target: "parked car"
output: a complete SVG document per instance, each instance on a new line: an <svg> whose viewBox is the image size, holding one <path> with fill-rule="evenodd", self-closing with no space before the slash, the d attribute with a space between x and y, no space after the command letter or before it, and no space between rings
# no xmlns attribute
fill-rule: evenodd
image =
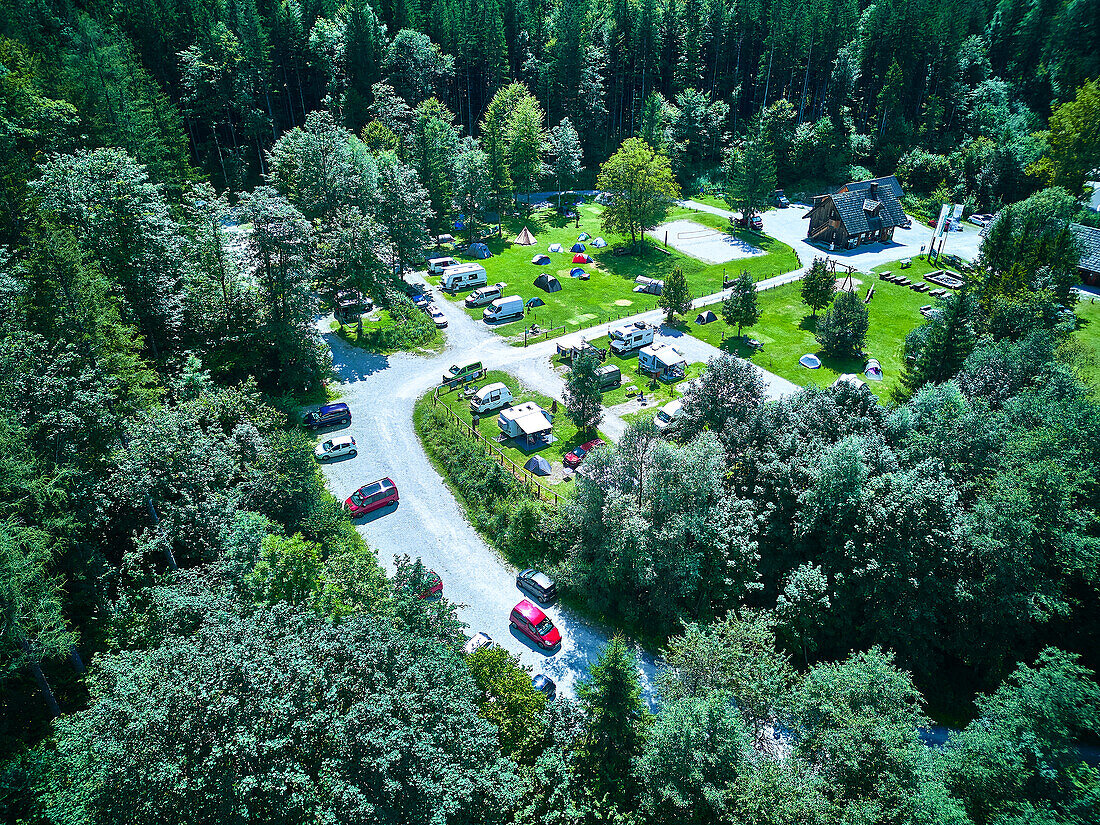
<svg viewBox="0 0 1100 825"><path fill-rule="evenodd" d="M303 420L304 427L314 430L337 425L346 426L350 424L352 419L349 407L346 403L339 402L321 406L317 409L307 413Z"/></svg>
<svg viewBox="0 0 1100 825"><path fill-rule="evenodd" d="M431 296L422 293L418 293L411 296L411 300L415 306L427 312L431 309L433 305Z"/></svg>
<svg viewBox="0 0 1100 825"><path fill-rule="evenodd" d="M552 650L560 646L561 642L560 633L546 614L529 600L523 599L512 609L510 617L510 624L544 650Z"/></svg>
<svg viewBox="0 0 1100 825"><path fill-rule="evenodd" d="M345 502L345 506L352 518L363 516L382 508L399 503L399 492L394 482L387 477L363 486L351 495Z"/></svg>
<svg viewBox="0 0 1100 825"><path fill-rule="evenodd" d="M576 447L564 457L563 462L567 467L574 468L578 466L583 460L587 454L599 446L603 446L605 442L597 438Z"/></svg>
<svg viewBox="0 0 1100 825"><path fill-rule="evenodd" d="M775 195L775 204L777 208L785 209L790 207L790 201L785 195L782 190L778 190Z"/></svg>
<svg viewBox="0 0 1100 825"><path fill-rule="evenodd" d="M743 216L733 219L736 226L740 228L750 228L756 231L762 231L763 227L762 218L758 215L754 215L748 220Z"/></svg>
<svg viewBox="0 0 1100 825"><path fill-rule="evenodd" d="M429 314L434 323L437 328L442 329L448 327L448 320L441 310L433 305L429 310Z"/></svg>
<svg viewBox="0 0 1100 825"><path fill-rule="evenodd" d="M970 223L983 228L988 226L992 221L994 217L992 214L986 213L974 213L969 218Z"/></svg>
<svg viewBox="0 0 1100 825"><path fill-rule="evenodd" d="M323 462L346 456L353 457L357 455L356 443L354 438L350 436L338 436L322 442L315 447L315 456L319 462Z"/></svg>
<svg viewBox="0 0 1100 825"><path fill-rule="evenodd" d="M452 365L448 371L444 374L442 380L444 383L461 381L467 381L472 380L478 377L484 372L484 368L481 362L474 362L463 366Z"/></svg>
<svg viewBox="0 0 1100 825"><path fill-rule="evenodd" d="M489 304L503 295L503 290L506 284L502 283L496 283L492 285L479 288L466 297L464 302L466 306L472 308Z"/></svg>
<svg viewBox="0 0 1100 825"><path fill-rule="evenodd" d="M463 654L470 655L483 648L492 646L493 642L492 637L483 632L479 632L466 642L463 648Z"/></svg>
<svg viewBox="0 0 1100 825"><path fill-rule="evenodd" d="M428 570L426 576L428 586L423 592L419 594L418 599L425 600L434 596L442 593L443 585L441 578L434 570Z"/></svg>
<svg viewBox="0 0 1100 825"><path fill-rule="evenodd" d="M556 583L546 574L535 569L526 569L516 575L516 584L519 589L543 603L552 603L556 598Z"/></svg>
<svg viewBox="0 0 1100 825"><path fill-rule="evenodd" d="M556 685L554 681L548 677L542 674L537 674L532 679L532 685L535 690L543 694L547 697L547 701L553 701L556 697Z"/></svg>

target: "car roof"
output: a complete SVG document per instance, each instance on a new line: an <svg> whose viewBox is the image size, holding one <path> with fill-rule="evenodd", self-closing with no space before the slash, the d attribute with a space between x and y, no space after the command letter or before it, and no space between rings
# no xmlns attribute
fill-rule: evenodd
<svg viewBox="0 0 1100 825"><path fill-rule="evenodd" d="M347 403L338 402L336 403L322 405L319 410L320 413L324 414L332 412L345 411L348 409Z"/></svg>
<svg viewBox="0 0 1100 825"><path fill-rule="evenodd" d="M546 617L542 610L540 609L527 599L523 599L515 606L514 611L518 613L531 623L536 625L543 621Z"/></svg>
<svg viewBox="0 0 1100 825"><path fill-rule="evenodd" d="M342 445L355 443L353 437L349 435L338 435L328 439L333 445Z"/></svg>
<svg viewBox="0 0 1100 825"><path fill-rule="evenodd" d="M589 451L600 445L604 443L601 439L597 438L585 443L581 445L584 450Z"/></svg>
<svg viewBox="0 0 1100 825"><path fill-rule="evenodd" d="M388 477L363 486L360 491L365 495L369 495L382 490L395 487L395 484Z"/></svg>
<svg viewBox="0 0 1100 825"><path fill-rule="evenodd" d="M541 587L545 589L554 585L554 581L546 574L540 571L535 571L529 578Z"/></svg>
<svg viewBox="0 0 1100 825"><path fill-rule="evenodd" d="M682 409L683 404L681 400L677 399L667 403L661 409L667 414L671 414Z"/></svg>
<svg viewBox="0 0 1100 825"><path fill-rule="evenodd" d="M533 686L537 689L546 686L554 686L555 684L553 680L543 674L537 674L533 677L532 682Z"/></svg>

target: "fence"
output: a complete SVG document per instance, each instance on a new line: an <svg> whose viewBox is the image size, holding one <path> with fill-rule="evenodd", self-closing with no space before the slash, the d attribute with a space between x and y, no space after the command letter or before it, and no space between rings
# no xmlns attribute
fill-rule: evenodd
<svg viewBox="0 0 1100 825"><path fill-rule="evenodd" d="M583 326L579 324L575 325L575 331L592 328L606 323L608 324L621 319L657 310L659 306L656 301L650 306L642 306L632 305L628 308L623 308L614 312L598 315L586 322ZM563 324L559 326L544 330L540 328L537 333L531 334L529 328L524 329L523 347L527 347L530 342L544 341L569 333L568 324Z"/></svg>
<svg viewBox="0 0 1100 825"><path fill-rule="evenodd" d="M524 490L541 500L552 501L556 504L560 503L560 498L556 492L540 483L534 475L505 456L498 446L481 434L477 429L467 422L447 403L443 401L442 406L450 415L455 422L467 431L485 446L487 456L497 462L522 484ZM433 407L440 405L439 392L446 385L442 385L434 390L431 395Z"/></svg>

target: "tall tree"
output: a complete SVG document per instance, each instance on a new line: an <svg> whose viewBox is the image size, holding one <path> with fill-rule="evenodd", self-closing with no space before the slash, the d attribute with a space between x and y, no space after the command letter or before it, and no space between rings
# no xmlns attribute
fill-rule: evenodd
<svg viewBox="0 0 1100 825"><path fill-rule="evenodd" d="M690 311L692 299L689 290L686 278L681 267L677 267L670 272L664 280L664 285L658 300L658 305L666 311L666 322L672 324L676 314L683 314Z"/></svg>
<svg viewBox="0 0 1100 825"><path fill-rule="evenodd" d="M478 146L474 138L465 138L455 162L455 179L454 198L456 208L462 217L469 244L475 242L480 236L480 231L486 220L486 214L492 203L492 192L490 186L490 173L488 157Z"/></svg>
<svg viewBox="0 0 1100 825"><path fill-rule="evenodd" d="M909 333L905 342L905 366L902 376L902 383L909 392L914 392L926 383L942 383L956 376L975 347L976 339L975 323L978 303L966 290L949 296L938 302L933 316L925 324Z"/></svg>
<svg viewBox="0 0 1100 825"><path fill-rule="evenodd" d="M552 168L557 184L559 210L561 206L561 195L563 188L571 190L583 169L582 160L583 154L577 132L568 117L563 119L559 125L550 131L550 154L552 158Z"/></svg>
<svg viewBox="0 0 1100 825"><path fill-rule="evenodd" d="M1046 180L1050 185L1064 188L1077 198L1082 194L1085 182L1100 166L1100 79L1094 79L1079 88L1073 100L1061 104L1053 112L1049 120L1047 138L1050 148L1050 154L1033 164L1028 171Z"/></svg>
<svg viewBox="0 0 1100 825"><path fill-rule="evenodd" d="M869 324L868 309L856 292L852 291L842 290L835 297L831 306L818 324L815 336L827 354L834 357L857 357L862 353Z"/></svg>
<svg viewBox="0 0 1100 825"><path fill-rule="evenodd" d="M740 147L730 151L726 160L726 172L727 176L726 199L731 209L738 210L746 220L765 210L777 186L774 153L766 132L754 125Z"/></svg>
<svg viewBox="0 0 1100 825"><path fill-rule="evenodd" d="M595 431L603 415L602 402L602 392L596 371L600 364L599 356L589 351L584 351L574 357L570 371L567 377L564 392L564 398L567 415L579 431L591 433Z"/></svg>
<svg viewBox="0 0 1100 825"><path fill-rule="evenodd" d="M760 312L757 300L756 288L751 275L748 271L742 270L730 293L724 300L722 306L722 316L726 324L730 326L737 324L737 337L741 339L741 332L742 326L752 326L760 319Z"/></svg>
<svg viewBox="0 0 1100 825"><path fill-rule="evenodd" d="M817 311L828 306L836 291L835 275L828 270L825 259L815 257L811 265L803 276L800 283L800 293L803 302L812 309L812 318L816 320Z"/></svg>
<svg viewBox="0 0 1100 825"><path fill-rule="evenodd" d="M612 199L601 218L605 230L630 235L632 245L636 246L644 232L655 227L667 216L672 204L681 194L673 178L668 157L656 153L646 142L638 138L628 138L617 152L601 166L597 186L611 194Z"/></svg>

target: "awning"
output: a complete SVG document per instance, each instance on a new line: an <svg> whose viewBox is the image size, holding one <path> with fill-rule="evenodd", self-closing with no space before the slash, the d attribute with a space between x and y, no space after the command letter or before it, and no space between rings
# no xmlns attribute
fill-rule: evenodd
<svg viewBox="0 0 1100 825"><path fill-rule="evenodd" d="M541 411L533 411L515 419L515 424L523 434L529 436L551 431L552 425Z"/></svg>

